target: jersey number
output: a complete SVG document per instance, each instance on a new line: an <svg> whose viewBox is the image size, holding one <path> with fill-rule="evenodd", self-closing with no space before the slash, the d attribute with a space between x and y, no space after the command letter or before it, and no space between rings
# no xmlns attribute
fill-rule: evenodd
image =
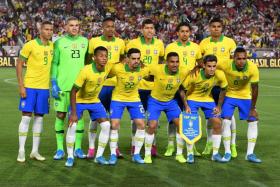
<svg viewBox="0 0 280 187"><path fill-rule="evenodd" d="M80 58L80 50L71 50L72 52L71 57L74 58Z"/></svg>
<svg viewBox="0 0 280 187"><path fill-rule="evenodd" d="M167 84L166 86L166 90L172 90L173 88L173 84Z"/></svg>
<svg viewBox="0 0 280 187"><path fill-rule="evenodd" d="M144 62L144 64L151 64L152 62L152 56L145 56L143 60Z"/></svg>
<svg viewBox="0 0 280 187"><path fill-rule="evenodd" d="M183 61L186 66L188 62L187 60L187 57L183 57Z"/></svg>
<svg viewBox="0 0 280 187"><path fill-rule="evenodd" d="M128 89L130 89L134 87L134 82L126 82L125 84L125 88Z"/></svg>
<svg viewBox="0 0 280 187"><path fill-rule="evenodd" d="M44 64L42 65L47 65L48 63L48 56L44 56Z"/></svg>

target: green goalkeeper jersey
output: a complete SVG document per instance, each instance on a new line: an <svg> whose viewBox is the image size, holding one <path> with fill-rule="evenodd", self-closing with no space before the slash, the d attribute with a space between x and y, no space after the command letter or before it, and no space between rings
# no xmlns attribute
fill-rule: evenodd
<svg viewBox="0 0 280 187"><path fill-rule="evenodd" d="M52 79L56 79L59 87L62 91L70 91L78 74L83 67L84 67L85 57L87 52L88 46L88 41L85 37L79 36L75 36L65 35L65 36L57 40L55 43L54 51L54 55L52 63L52 70L51 77Z"/></svg>

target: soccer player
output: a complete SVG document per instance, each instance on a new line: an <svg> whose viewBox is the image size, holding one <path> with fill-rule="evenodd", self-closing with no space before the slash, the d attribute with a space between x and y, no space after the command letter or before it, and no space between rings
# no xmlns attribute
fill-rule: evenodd
<svg viewBox="0 0 280 187"><path fill-rule="evenodd" d="M196 76L188 76L182 85L186 91L186 102L183 102L187 113L197 113L200 108L204 113L205 117L209 122L213 128L213 136L212 134L213 147L212 160L222 162L222 158L218 151L220 146L221 140L221 121L220 116L221 108L225 95L227 85L227 81L224 73L220 70L216 70L217 61L217 57L213 55L206 55L203 60L203 67L200 71ZM217 85L220 86L221 90L219 97L218 104L216 105L212 96L211 93L212 88ZM187 163L194 163L194 155L191 144L187 144Z"/></svg>
<svg viewBox="0 0 280 187"><path fill-rule="evenodd" d="M231 157L230 140L231 132L230 127L231 123L231 119L234 113L235 108L238 108L239 112L239 116L240 120L247 120L248 124L248 129L247 133L248 143L246 158L245 159L251 162L260 163L261 161L254 153L254 149L258 133L258 114L256 110L256 105L258 93L259 72L257 66L253 62L247 61L247 54L245 48L237 48L234 53L234 60L227 64L227 66L223 66L224 71L228 82L228 87L224 103L222 107L223 129L223 137L225 149L225 154L223 158L224 161L230 161Z"/></svg>
<svg viewBox="0 0 280 187"><path fill-rule="evenodd" d="M109 164L114 165L117 163L116 151L118 139L118 130L120 126L120 122L124 109L127 108L131 118L136 125L137 125L137 129L135 135L135 148L132 160L137 163L141 164L145 163L144 162L140 155L140 151L143 145L145 136L145 124L144 120L145 116L145 112L139 96L138 89L138 85L142 78L147 76L149 72L148 68L142 68L140 61L141 55L140 50L134 48L128 49L127 56L128 58L127 63L120 63L114 66L111 71L109 76L116 76L117 80L117 83L114 90L113 90L111 106L110 110L111 114L111 120L112 128L110 136L110 146L111 154Z"/></svg>
<svg viewBox="0 0 280 187"><path fill-rule="evenodd" d="M223 22L219 17L215 17L210 20L209 25L210 36L202 40L200 44L200 48L203 56L205 56L211 54L216 56L218 60L217 67L219 69L227 63L231 58L234 51L236 47L234 40L228 37L224 36L222 32L223 30ZM211 138L212 134L212 129L211 125L210 125L207 120L207 142L204 150L202 154L206 155L211 154L212 148L212 142ZM237 156L236 145L235 141L236 133L236 124L234 116L233 115L232 122L232 134L233 132L232 141L232 145L231 147L233 155L231 156L235 157ZM216 105L218 102L218 100L220 89L219 87L214 87L212 91L212 94L214 98Z"/></svg>
<svg viewBox="0 0 280 187"><path fill-rule="evenodd" d="M74 163L73 150L74 143L75 139L76 122L83 117L83 111L88 110L92 121L97 121L101 127L101 131L99 137L98 148L96 157L95 161L100 164L105 165L109 162L103 157L103 153L108 141L110 132L110 123L107 117L106 111L104 107L100 101L98 97L103 84L107 76L110 71L112 66L106 65L107 63L108 50L104 47L100 46L94 49L93 63L85 66L80 72L71 91L71 109L70 124L67 133L66 139L68 158L65 164L68 167L72 167Z"/></svg>
<svg viewBox="0 0 280 187"><path fill-rule="evenodd" d="M54 106L56 113L55 127L57 144L57 150L54 156L54 160L59 160L63 158L64 154L63 144L64 138L64 121L70 105L70 92L74 82L79 72L84 66L85 59L88 47L88 41L86 38L79 35L79 20L74 17L70 17L66 22L66 28L67 34L55 42L54 56L51 69L52 95L55 99ZM84 158L87 156L83 154L81 147L81 143L83 135L84 129L84 123L82 119L78 121L75 148L75 155L79 158Z"/></svg>
<svg viewBox="0 0 280 187"><path fill-rule="evenodd" d="M130 41L128 43L126 47L126 51L127 51L132 48L136 48L140 50L141 52L141 61L148 67L157 67L159 63L163 62L164 54L164 46L163 42L159 39L155 38L155 29L153 21L150 19L145 19L142 23L142 35L137 38ZM150 95L154 84L152 81L148 81L144 79L140 82L139 87L139 92L142 104L143 104L145 111L147 110L147 106L148 98ZM133 124L132 131L132 151L133 153L134 145L134 136L136 128L135 124ZM156 156L157 152L156 150L155 141L152 150L152 156Z"/></svg>
<svg viewBox="0 0 280 187"><path fill-rule="evenodd" d="M169 123L172 121L178 128L179 122L179 116L181 111L174 97L180 86L187 76L189 74L190 70L181 66L179 66L179 56L176 52L171 52L167 54L167 60L166 64L161 64L157 67L150 69L150 75L154 76L154 86L151 92L148 102L148 115L149 113L148 122L148 128L146 132L145 139L145 163L152 163L151 154L151 149L154 138L154 134L157 128L159 118L162 110L165 112ZM178 132L176 135L177 147L177 153L176 160L179 160L181 162L182 158L184 159L182 155L182 149L181 145L183 141Z"/></svg>
<svg viewBox="0 0 280 187"><path fill-rule="evenodd" d="M178 36L178 40L168 44L165 50L165 54L167 54L170 52L177 52L179 56L180 65L189 69L193 69L196 66L197 62L200 62L202 57L201 52L199 46L195 43L191 42L189 38L192 30L190 25L185 22L181 22L183 23L178 24L176 28L177 36ZM168 127L168 144L167 149L164 155L167 156L172 156L173 152L175 151L174 144L175 139L176 135L176 129L174 124L169 124ZM179 92L177 92L175 96L176 101L177 100L178 104L182 111L184 109L184 105L179 94ZM195 146L194 149L194 153L197 157L198 156L202 155L200 153L196 151ZM165 58L166 60L166 55Z"/></svg>
<svg viewBox="0 0 280 187"><path fill-rule="evenodd" d="M100 46L106 47L108 51L108 63L110 64L114 64L121 61L122 58L124 58L125 43L122 39L114 36L115 32L115 23L113 18L112 17L108 17L103 20L102 25L103 32L102 36L97 37L93 38L89 41L89 54L93 53L94 49ZM112 92L116 83L116 78L114 77L112 78L107 78L101 90L99 97L101 101L107 112L111 111L110 110L110 106L112 94ZM95 149L95 143L97 128L97 122L95 121L91 121L89 125L89 130L88 134L89 142L89 147L87 156L88 158L92 158L94 157ZM119 151L117 148L117 155L121 153Z"/></svg>
<svg viewBox="0 0 280 187"><path fill-rule="evenodd" d="M42 21L39 31L40 33L39 37L26 43L23 47L20 53L20 57L17 64L16 69L19 88L20 99L19 110L22 111L22 117L21 121L19 125L19 151L17 159L18 162L25 162L25 144L28 132L29 124L32 117L32 113L34 113L33 132L33 144L31 153L30 158L42 161L46 159L38 153L38 148L39 150L40 138L43 127L43 115L49 113L49 87L50 73L51 63L53 56L53 43L49 41L52 37L53 31L53 26L51 22L47 21ZM27 66L25 77L23 83L22 75L24 62Z"/></svg>

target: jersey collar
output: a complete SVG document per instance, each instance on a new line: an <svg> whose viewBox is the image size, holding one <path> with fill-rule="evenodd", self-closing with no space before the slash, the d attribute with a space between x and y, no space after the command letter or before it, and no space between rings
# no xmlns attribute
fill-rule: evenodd
<svg viewBox="0 0 280 187"><path fill-rule="evenodd" d="M114 36L113 39L110 41L106 40L105 36L103 35L100 36L100 37L102 41L113 42L115 42L116 38Z"/></svg>
<svg viewBox="0 0 280 187"><path fill-rule="evenodd" d="M100 73L105 71L105 69L104 69L101 71L100 71L96 68L96 64L95 61L92 61L92 69L94 73Z"/></svg>
<svg viewBox="0 0 280 187"><path fill-rule="evenodd" d="M71 34L67 34L65 35L68 39L73 40L77 39L79 36L80 35L74 36L69 35Z"/></svg>
<svg viewBox="0 0 280 187"><path fill-rule="evenodd" d="M238 70L233 60L232 62L232 70L234 71L243 72L247 71L248 67L248 63L246 60L246 63L243 69L242 70Z"/></svg>
<svg viewBox="0 0 280 187"><path fill-rule="evenodd" d="M179 46L183 46L183 44L179 41L177 41L177 45ZM189 45L191 44L189 40L186 44L186 46L191 46Z"/></svg>
<svg viewBox="0 0 280 187"><path fill-rule="evenodd" d="M134 72L132 71L131 70L128 65L129 64L125 64L125 71L128 72ZM136 70L136 72L139 72L140 70L140 65Z"/></svg>
<svg viewBox="0 0 280 187"><path fill-rule="evenodd" d="M206 80L211 78L212 77L208 78L206 77L204 69L201 69L200 72L200 74L203 80Z"/></svg>
<svg viewBox="0 0 280 187"><path fill-rule="evenodd" d="M48 46L50 44L49 40L46 45L43 44L42 40L38 37L35 38L35 39L38 44L44 46Z"/></svg>
<svg viewBox="0 0 280 187"><path fill-rule="evenodd" d="M221 35L218 41L214 41L212 37L210 37L210 42L216 42L214 43L218 42L222 42L224 38L224 35Z"/></svg>
<svg viewBox="0 0 280 187"><path fill-rule="evenodd" d="M144 38L144 36L140 36L140 40L142 44L150 45L151 44L147 44ZM152 44L154 44L155 40L153 36L151 43Z"/></svg>
<svg viewBox="0 0 280 187"><path fill-rule="evenodd" d="M167 65L165 65L164 70L167 75L173 75L171 76L176 75L179 73L179 68L175 74L171 74L169 73Z"/></svg>

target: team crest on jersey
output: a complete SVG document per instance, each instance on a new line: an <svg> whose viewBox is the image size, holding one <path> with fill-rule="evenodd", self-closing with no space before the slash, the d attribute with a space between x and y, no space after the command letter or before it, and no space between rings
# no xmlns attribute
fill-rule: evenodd
<svg viewBox="0 0 280 187"><path fill-rule="evenodd" d="M225 52L225 47L222 47L221 50L221 52Z"/></svg>
<svg viewBox="0 0 280 187"><path fill-rule="evenodd" d="M173 81L173 79L170 79L169 78L168 83L172 83Z"/></svg>
<svg viewBox="0 0 280 187"><path fill-rule="evenodd" d="M183 51L183 56L187 56L187 51Z"/></svg>
<svg viewBox="0 0 280 187"><path fill-rule="evenodd" d="M214 55L217 51L217 47L214 47L213 50Z"/></svg>
<svg viewBox="0 0 280 187"><path fill-rule="evenodd" d="M191 51L191 56L194 57L195 53L194 51Z"/></svg>
<svg viewBox="0 0 280 187"><path fill-rule="evenodd" d="M73 43L72 46L73 49L76 49L77 48L77 44L75 43Z"/></svg>
<svg viewBox="0 0 280 187"><path fill-rule="evenodd" d="M154 50L154 55L157 55L158 54L158 50Z"/></svg>
<svg viewBox="0 0 280 187"><path fill-rule="evenodd" d="M48 56L48 51L44 51L44 56Z"/></svg>
<svg viewBox="0 0 280 187"><path fill-rule="evenodd" d="M85 48L85 44L81 44L81 48Z"/></svg>
<svg viewBox="0 0 280 187"><path fill-rule="evenodd" d="M119 47L118 46L114 46L115 51L118 51Z"/></svg>
<svg viewBox="0 0 280 187"><path fill-rule="evenodd" d="M24 102L23 100L21 103L21 108L24 108L26 104L25 100Z"/></svg>
<svg viewBox="0 0 280 187"><path fill-rule="evenodd" d="M248 76L243 76L243 80L247 80L248 78Z"/></svg>
<svg viewBox="0 0 280 187"><path fill-rule="evenodd" d="M151 54L150 53L150 49L147 49L146 52L147 55Z"/></svg>
<svg viewBox="0 0 280 187"><path fill-rule="evenodd" d="M133 81L134 79L133 75L132 77L131 75L129 78L129 81Z"/></svg>

